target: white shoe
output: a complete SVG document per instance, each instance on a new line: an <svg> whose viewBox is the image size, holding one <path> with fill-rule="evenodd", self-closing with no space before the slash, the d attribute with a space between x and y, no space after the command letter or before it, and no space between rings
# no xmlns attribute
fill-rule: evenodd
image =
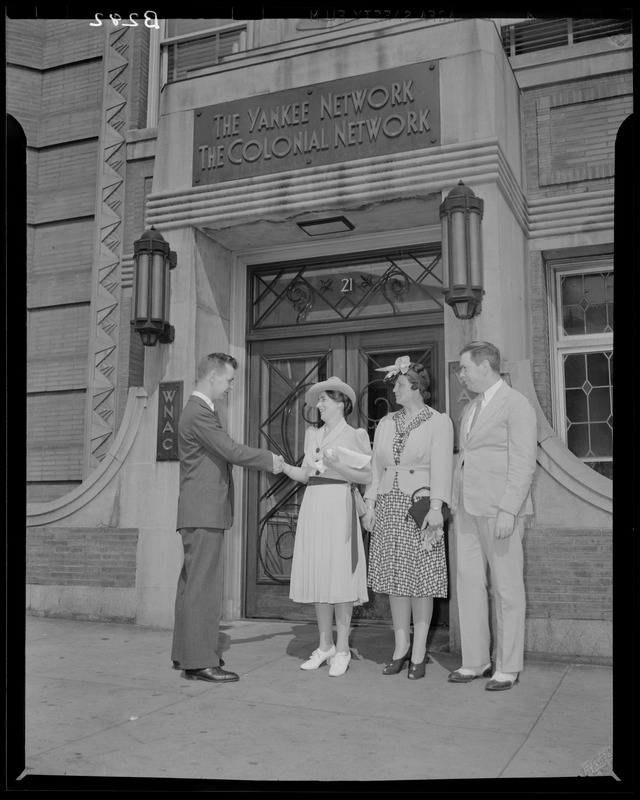
<svg viewBox="0 0 640 800"><path fill-rule="evenodd" d="M313 670L318 669L324 662L333 658L336 653L334 644L328 651L323 651L319 649L315 650L307 661L300 665L300 669L307 670Z"/></svg>
<svg viewBox="0 0 640 800"><path fill-rule="evenodd" d="M338 652L332 660L329 672L329 676L339 676L344 674L348 668L351 657L351 652Z"/></svg>

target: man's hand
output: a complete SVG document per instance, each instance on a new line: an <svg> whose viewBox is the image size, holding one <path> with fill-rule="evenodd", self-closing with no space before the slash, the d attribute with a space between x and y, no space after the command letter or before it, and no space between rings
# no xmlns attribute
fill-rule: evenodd
<svg viewBox="0 0 640 800"><path fill-rule="evenodd" d="M272 453L273 459L273 471L272 469L273 474L280 474L283 470L284 460L282 456Z"/></svg>
<svg viewBox="0 0 640 800"><path fill-rule="evenodd" d="M495 534L496 538L501 539L508 538L512 533L514 529L515 519L514 515L504 510L500 510L497 515L495 529Z"/></svg>

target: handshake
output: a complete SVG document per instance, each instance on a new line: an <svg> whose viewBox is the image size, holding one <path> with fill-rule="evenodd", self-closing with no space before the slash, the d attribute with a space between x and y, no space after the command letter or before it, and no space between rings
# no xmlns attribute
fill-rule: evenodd
<svg viewBox="0 0 640 800"><path fill-rule="evenodd" d="M283 456L272 453L273 461L273 465L272 474L279 474L283 472L285 467L285 462Z"/></svg>

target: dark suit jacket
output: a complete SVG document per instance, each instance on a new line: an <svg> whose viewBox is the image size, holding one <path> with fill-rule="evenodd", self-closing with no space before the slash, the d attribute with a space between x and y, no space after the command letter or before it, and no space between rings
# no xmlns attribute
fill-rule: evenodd
<svg viewBox="0 0 640 800"><path fill-rule="evenodd" d="M180 467L180 487L176 528L204 527L226 529L231 526L233 519L233 493L232 464L272 471L273 459L271 452L246 446L235 442L222 427L217 412L213 412L203 399L191 395L181 415L178 428Z"/></svg>

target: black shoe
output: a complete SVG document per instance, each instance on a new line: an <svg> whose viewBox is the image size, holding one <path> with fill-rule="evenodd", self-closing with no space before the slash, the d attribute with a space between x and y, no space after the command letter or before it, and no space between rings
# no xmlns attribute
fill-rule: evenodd
<svg viewBox="0 0 640 800"><path fill-rule="evenodd" d="M411 645L406 654L402 657L398 659L394 659L383 668L382 674L387 675L394 675L399 673L402 669L405 663L409 661L411 652Z"/></svg>
<svg viewBox="0 0 640 800"><path fill-rule="evenodd" d="M407 678L413 680L425 677L425 669L429 659L426 653L423 660L417 664L411 661L409 665Z"/></svg>
<svg viewBox="0 0 640 800"><path fill-rule="evenodd" d="M200 680L212 682L231 682L239 680L239 676L235 673L223 669L219 666L207 668L184 670L184 677L188 680Z"/></svg>
<svg viewBox="0 0 640 800"><path fill-rule="evenodd" d="M181 670L182 668L179 661L175 660L173 660L172 664L172 668L176 670ZM219 666L224 668L225 664L225 663L223 659L221 657L219 660Z"/></svg>

